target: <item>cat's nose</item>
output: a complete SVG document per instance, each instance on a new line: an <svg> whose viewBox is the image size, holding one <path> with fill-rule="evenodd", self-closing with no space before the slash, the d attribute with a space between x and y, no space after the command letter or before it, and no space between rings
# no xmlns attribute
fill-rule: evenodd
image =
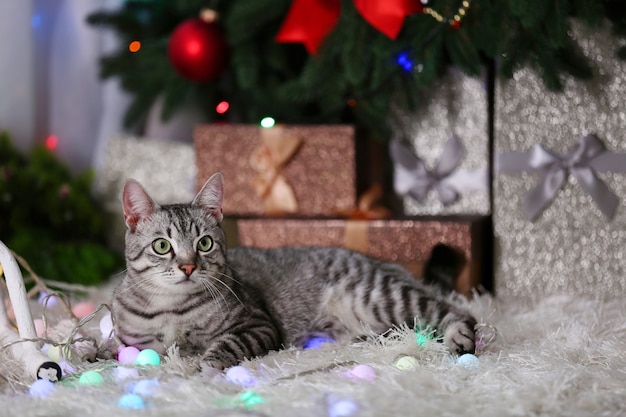
<svg viewBox="0 0 626 417"><path fill-rule="evenodd" d="M192 264L183 264L185 265L180 265L180 269L185 273L185 275L189 277L193 272L196 268L196 265Z"/></svg>

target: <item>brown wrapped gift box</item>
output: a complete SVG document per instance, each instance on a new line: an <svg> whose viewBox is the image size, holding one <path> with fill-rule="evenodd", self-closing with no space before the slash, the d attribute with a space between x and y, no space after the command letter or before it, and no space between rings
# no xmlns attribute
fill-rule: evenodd
<svg viewBox="0 0 626 417"><path fill-rule="evenodd" d="M225 197L223 209L225 215L240 216L257 216L289 213L307 217L331 216L339 212L355 208L356 203L355 154L354 127L345 125L317 125L313 126L291 125L262 128L256 125L226 124L208 124L195 127L194 136L197 163L198 187L202 185L215 172L221 172L225 179Z"/></svg>
<svg viewBox="0 0 626 417"><path fill-rule="evenodd" d="M342 246L362 252L373 257L402 264L419 278L421 275L424 263L430 255L432 248L439 243L444 243L460 250L469 261L458 280L457 291L471 296L471 289L481 284L481 261L482 251L480 235L480 220L439 221L435 220L379 220L303 219L240 219L236 221L239 245L266 248L274 248L286 246Z"/></svg>

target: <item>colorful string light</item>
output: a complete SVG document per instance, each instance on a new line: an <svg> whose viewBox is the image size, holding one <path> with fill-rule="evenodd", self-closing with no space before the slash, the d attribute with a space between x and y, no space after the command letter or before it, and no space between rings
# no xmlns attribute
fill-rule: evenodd
<svg viewBox="0 0 626 417"><path fill-rule="evenodd" d="M227 101L220 101L222 102L218 103L215 109L218 114L222 114L226 113L229 109L230 105Z"/></svg>
<svg viewBox="0 0 626 417"><path fill-rule="evenodd" d="M452 18L448 19L447 22L450 26L457 28L460 27L461 21L465 16L470 6L470 0L464 0L459 8ZM447 19L445 17L433 9L429 7L425 7L422 12L431 16L436 20L442 24Z"/></svg>
<svg viewBox="0 0 626 417"><path fill-rule="evenodd" d="M410 71L413 69L414 65L412 61L410 59L408 54L404 52L401 53L397 55L396 62L406 71Z"/></svg>
<svg viewBox="0 0 626 417"><path fill-rule="evenodd" d="M58 139L56 135L50 135L46 138L45 142L45 146L48 150L52 151L56 149L58 145Z"/></svg>
<svg viewBox="0 0 626 417"><path fill-rule="evenodd" d="M260 123L261 127L266 128L270 128L274 126L275 124L275 119L271 117L264 117L261 121Z"/></svg>
<svg viewBox="0 0 626 417"><path fill-rule="evenodd" d="M141 42L136 40L129 43L129 51L133 53L134 53L138 52L141 48Z"/></svg>

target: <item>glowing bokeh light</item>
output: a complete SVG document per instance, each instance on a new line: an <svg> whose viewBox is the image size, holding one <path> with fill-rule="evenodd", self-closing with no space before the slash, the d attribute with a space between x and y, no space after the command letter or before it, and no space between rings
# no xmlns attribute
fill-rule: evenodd
<svg viewBox="0 0 626 417"><path fill-rule="evenodd" d="M407 53L400 53L397 57L397 63L406 71L410 71L413 69L414 65L413 63L410 59Z"/></svg>
<svg viewBox="0 0 626 417"><path fill-rule="evenodd" d="M45 146L47 149L51 151L57 148L58 144L58 139L56 135L50 135L46 138L45 142Z"/></svg>
<svg viewBox="0 0 626 417"><path fill-rule="evenodd" d="M40 14L33 14L35 15L31 16L30 22L32 28L37 28L41 25L42 21L42 18Z"/></svg>
<svg viewBox="0 0 626 417"><path fill-rule="evenodd" d="M304 350L305 349L318 349L323 346L321 345L327 344L331 344L335 342L331 337L323 335L318 335L320 336L313 336L307 339L303 345Z"/></svg>
<svg viewBox="0 0 626 417"><path fill-rule="evenodd" d="M129 45L129 51L133 53L138 52L141 48L141 42L139 41L132 41Z"/></svg>
<svg viewBox="0 0 626 417"><path fill-rule="evenodd" d="M261 120L260 125L264 128L270 128L274 126L275 124L275 119L274 119L271 117L265 117Z"/></svg>
<svg viewBox="0 0 626 417"><path fill-rule="evenodd" d="M219 114L223 114L227 112L228 111L230 106L228 102L226 101L222 101L216 105L216 112Z"/></svg>

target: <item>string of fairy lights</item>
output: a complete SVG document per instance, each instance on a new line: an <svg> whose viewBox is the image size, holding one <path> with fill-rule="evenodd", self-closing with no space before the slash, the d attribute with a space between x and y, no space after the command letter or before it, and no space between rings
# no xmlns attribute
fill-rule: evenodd
<svg viewBox="0 0 626 417"><path fill-rule="evenodd" d="M451 26L456 27L460 27L462 19L464 18L470 6L470 0L463 0L462 4L451 18L446 18L431 7L425 7L422 12L431 16L436 20L441 23L447 22Z"/></svg>

